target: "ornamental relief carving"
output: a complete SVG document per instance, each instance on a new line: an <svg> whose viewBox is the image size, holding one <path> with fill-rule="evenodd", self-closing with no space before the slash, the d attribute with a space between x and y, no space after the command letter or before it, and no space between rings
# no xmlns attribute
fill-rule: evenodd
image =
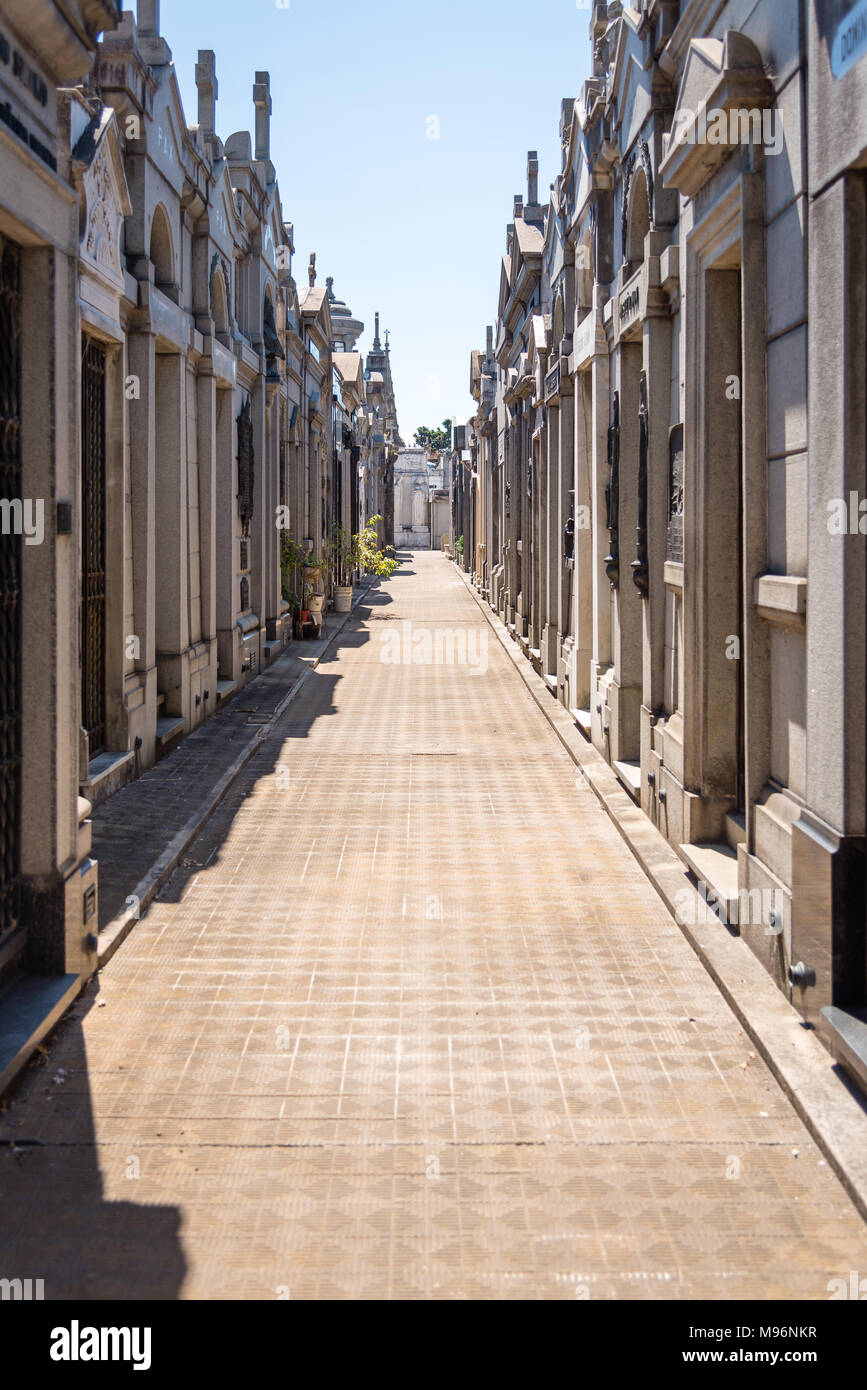
<svg viewBox="0 0 867 1390"><path fill-rule="evenodd" d="M82 256L120 288L123 284L123 269L121 251L121 229L124 218L123 209L119 206L106 143L102 142L90 167L84 172L83 185L87 212L85 229L81 245Z"/></svg>

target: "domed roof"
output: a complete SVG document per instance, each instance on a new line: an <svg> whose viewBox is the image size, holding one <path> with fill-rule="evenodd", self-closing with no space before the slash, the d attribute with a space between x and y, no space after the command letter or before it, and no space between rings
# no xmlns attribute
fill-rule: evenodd
<svg viewBox="0 0 867 1390"><path fill-rule="evenodd" d="M336 298L333 289L333 277L328 277L326 281L332 322L332 335L335 343L342 343L344 352L351 352L364 330L364 324L354 318L351 311L345 302Z"/></svg>

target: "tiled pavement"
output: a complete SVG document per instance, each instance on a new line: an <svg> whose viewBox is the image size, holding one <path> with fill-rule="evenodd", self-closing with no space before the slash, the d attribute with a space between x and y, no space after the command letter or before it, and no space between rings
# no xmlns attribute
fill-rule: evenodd
<svg viewBox="0 0 867 1390"><path fill-rule="evenodd" d="M157 766L115 794L95 810L92 817L92 853L99 863L99 921L101 930L124 910L127 897L146 876L159 854L199 810L204 808L222 778L256 741L263 724L269 721L294 683L328 646L328 632L316 641L294 642L273 664L241 690L227 705L162 759Z"/></svg>
<svg viewBox="0 0 867 1390"><path fill-rule="evenodd" d="M460 580L442 555L419 555L364 605L256 753L175 877L115 956L0 1120L0 1197L0 1276L44 1277L48 1297L319 1298L827 1298L828 1279L867 1269L865 1227L807 1132L527 692ZM476 666L386 663L385 634L409 634L400 621L465 637Z"/></svg>

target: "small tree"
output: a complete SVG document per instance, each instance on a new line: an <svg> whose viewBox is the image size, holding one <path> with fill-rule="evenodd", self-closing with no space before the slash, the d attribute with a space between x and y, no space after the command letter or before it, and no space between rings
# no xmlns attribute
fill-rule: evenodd
<svg viewBox="0 0 867 1390"><path fill-rule="evenodd" d="M445 419L441 428L419 427L415 432L414 441L417 446L440 452L450 449L452 440L452 423L451 419Z"/></svg>
<svg viewBox="0 0 867 1390"><path fill-rule="evenodd" d="M335 583L340 587L349 586L356 571L371 572L379 577L391 577L400 562L394 556L394 547L379 548L375 525L383 519L378 515L370 518L363 530L354 536L337 523L333 525L330 546Z"/></svg>
<svg viewBox="0 0 867 1390"><path fill-rule="evenodd" d="M301 586L298 582L297 571L305 565L308 557L303 549L291 536L287 531L281 531L280 542L281 583L283 598L295 606L300 594Z"/></svg>
<svg viewBox="0 0 867 1390"><path fill-rule="evenodd" d="M391 577L401 563L395 556L395 549L392 545L380 550L376 528L377 524L383 520L382 515L375 515L369 519L365 527L356 538L360 563L359 567L380 577Z"/></svg>

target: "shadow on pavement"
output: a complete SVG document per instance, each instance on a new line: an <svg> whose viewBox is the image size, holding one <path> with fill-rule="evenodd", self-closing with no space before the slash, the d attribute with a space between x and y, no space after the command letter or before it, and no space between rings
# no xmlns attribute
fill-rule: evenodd
<svg viewBox="0 0 867 1390"><path fill-rule="evenodd" d="M106 1199L96 1140L82 1021L99 1002L98 980L91 985L53 1035L49 1049L44 1049L3 1102L0 1124L0 1280L43 1280L45 1300L177 1300L187 1271L180 1239L181 1217L178 1207ZM131 1193L136 1187L129 1144L103 1150L103 1162L116 1164L120 1178L128 1176Z"/></svg>

